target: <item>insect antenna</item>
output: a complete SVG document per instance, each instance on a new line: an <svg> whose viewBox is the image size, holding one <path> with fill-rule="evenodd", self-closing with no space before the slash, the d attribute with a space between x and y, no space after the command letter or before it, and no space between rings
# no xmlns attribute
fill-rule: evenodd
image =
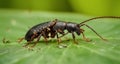
<svg viewBox="0 0 120 64"><path fill-rule="evenodd" d="M91 18L82 22L79 24L78 24L80 27L85 25L87 27L92 30L95 34L101 38L102 40L107 41L106 39L105 39L97 33L94 29L89 26L85 24L83 24L92 20L104 18L113 18L120 19L120 17L118 16L99 16L101 17L97 17Z"/></svg>
<svg viewBox="0 0 120 64"><path fill-rule="evenodd" d="M92 28L89 26L85 24L80 25L83 26L85 26L92 30L95 34L101 38L102 40L107 41L106 39L105 39L100 35Z"/></svg>
<svg viewBox="0 0 120 64"><path fill-rule="evenodd" d="M99 16L101 17L97 17L91 18L80 23L79 25L80 25L84 23L88 22L92 20L104 18L115 18L120 19L120 17L118 16Z"/></svg>
<svg viewBox="0 0 120 64"><path fill-rule="evenodd" d="M23 39L26 39L23 37L21 38L19 38L17 42L19 43L23 41Z"/></svg>

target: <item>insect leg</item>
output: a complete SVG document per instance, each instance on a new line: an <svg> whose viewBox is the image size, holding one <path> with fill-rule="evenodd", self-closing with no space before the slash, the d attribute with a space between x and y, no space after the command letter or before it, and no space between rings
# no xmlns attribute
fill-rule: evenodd
<svg viewBox="0 0 120 64"><path fill-rule="evenodd" d="M90 42L90 39L86 38L83 32L81 33L82 35L84 40L88 42Z"/></svg>
<svg viewBox="0 0 120 64"><path fill-rule="evenodd" d="M62 36L58 37L61 38L68 34L69 32L65 33L63 33Z"/></svg>
<svg viewBox="0 0 120 64"><path fill-rule="evenodd" d="M48 44L46 35L45 34L43 30L41 34L43 35L43 36L45 40L46 44Z"/></svg>
<svg viewBox="0 0 120 64"><path fill-rule="evenodd" d="M23 38L19 38L18 40L18 44L19 43L23 41L24 38L25 40L24 36Z"/></svg>
<svg viewBox="0 0 120 64"><path fill-rule="evenodd" d="M75 44L78 44L76 40L75 41L75 36L73 32L72 31L72 36Z"/></svg>
<svg viewBox="0 0 120 64"><path fill-rule="evenodd" d="M40 34L38 37L36 42L38 42L40 39L42 35Z"/></svg>
<svg viewBox="0 0 120 64"><path fill-rule="evenodd" d="M60 44L61 40L58 35L58 33L56 33L58 44Z"/></svg>
<svg viewBox="0 0 120 64"><path fill-rule="evenodd" d="M35 44L30 47L33 47L37 44L40 39L42 35L40 34L37 38L37 40L33 43Z"/></svg>
<svg viewBox="0 0 120 64"><path fill-rule="evenodd" d="M35 39L34 38L37 34L38 33L34 33L34 35L32 35L31 40ZM27 44L24 45L23 47L24 47L28 46L31 42L32 41L28 41Z"/></svg>
<svg viewBox="0 0 120 64"><path fill-rule="evenodd" d="M103 40L106 41L108 40L105 39L97 33L94 29L89 26L85 24L80 25L83 26L84 26L84 25L90 29L98 36Z"/></svg>
<svg viewBox="0 0 120 64"><path fill-rule="evenodd" d="M58 45L61 41L61 38L68 34L69 32L65 33L63 33L59 38L58 34L56 34L57 36Z"/></svg>
<svg viewBox="0 0 120 64"><path fill-rule="evenodd" d="M23 47L24 47L28 46L31 42L32 41L28 41Z"/></svg>
<svg viewBox="0 0 120 64"><path fill-rule="evenodd" d="M69 33L68 31L67 33L63 33L60 37L57 37L60 39Z"/></svg>

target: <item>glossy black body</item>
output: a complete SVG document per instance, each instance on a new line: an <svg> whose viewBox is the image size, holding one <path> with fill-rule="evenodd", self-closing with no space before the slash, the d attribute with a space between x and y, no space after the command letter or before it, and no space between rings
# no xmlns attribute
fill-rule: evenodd
<svg viewBox="0 0 120 64"><path fill-rule="evenodd" d="M42 23L39 24L34 26L30 29L28 31L25 36L25 40L30 41L32 41L36 38L41 34L43 37L42 30L45 34L46 39L47 38L52 37L50 38L54 38L55 37L57 33L64 34L65 32L63 31L67 30L69 33L76 32L79 36L81 32L80 29L79 25L75 23L70 22L66 22L58 20L54 21L56 22L50 21ZM32 36L35 35L35 36L33 39ZM48 30L49 27L50 30ZM36 32L36 36L35 34ZM49 35L50 33L50 36Z"/></svg>
<svg viewBox="0 0 120 64"><path fill-rule="evenodd" d="M51 26L53 22L48 21L48 22L41 23L37 25L36 25L29 29L25 36L25 40L30 41L34 40L31 38L34 34L35 32L36 34L34 38L37 38L42 32L43 31L47 30L47 28Z"/></svg>
<svg viewBox="0 0 120 64"><path fill-rule="evenodd" d="M64 30L66 30L70 33L75 32L79 35L80 35L80 27L77 23L69 22L59 21L59 19L53 27L53 30L59 32L60 34L64 34ZM60 30L62 31L59 31Z"/></svg>

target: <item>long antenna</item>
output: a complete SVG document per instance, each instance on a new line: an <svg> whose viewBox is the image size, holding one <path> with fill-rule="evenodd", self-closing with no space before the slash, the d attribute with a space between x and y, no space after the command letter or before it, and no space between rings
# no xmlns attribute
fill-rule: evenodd
<svg viewBox="0 0 120 64"><path fill-rule="evenodd" d="M92 28L89 26L85 24L80 25L83 26L84 26L84 25L90 29L98 36L103 40L106 41L108 40L105 39L100 35Z"/></svg>
<svg viewBox="0 0 120 64"><path fill-rule="evenodd" d="M120 17L118 16L99 16L101 17L97 17L91 18L80 23L79 25L80 25L89 21L97 19L106 18L115 18L120 19Z"/></svg>

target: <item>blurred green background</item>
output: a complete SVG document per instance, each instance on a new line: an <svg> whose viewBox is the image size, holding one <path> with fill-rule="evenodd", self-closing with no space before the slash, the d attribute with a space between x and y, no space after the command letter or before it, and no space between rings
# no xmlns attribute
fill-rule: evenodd
<svg viewBox="0 0 120 64"><path fill-rule="evenodd" d="M67 35L60 40L62 40L61 44L63 44L67 45L67 48L60 48L58 44L57 43L56 38L52 38L48 40L48 45L46 45L44 40L42 37L40 40L33 50L30 51L30 50L21 46L25 45L27 43L26 40L25 40L20 43L17 42L19 38L24 37L27 31L33 26L40 23L48 21L51 21L57 18L58 19L65 21L79 23L86 20L96 16L112 15L113 16L120 16L120 7L119 9L120 4L120 0L0 0L0 27L1 25L0 31L1 29L0 36L0 64L120 64L120 19L104 19L94 20L85 24L89 25L103 37L107 39L109 41L103 41L98 37L89 29L85 27L80 27L85 30L84 34L85 32L86 37L91 39L92 41L91 42L87 42L83 40L81 36L76 35L76 39L79 44L77 45L73 43L72 35L70 34ZM61 13L56 13L56 12L60 12ZM30 46L33 45L32 43Z"/></svg>
<svg viewBox="0 0 120 64"><path fill-rule="evenodd" d="M89 15L101 16L106 15L110 15L119 16L120 14L120 0L0 0L0 9L13 9L24 10L28 10L32 11L30 10L45 11L60 12L69 12L82 14Z"/></svg>

